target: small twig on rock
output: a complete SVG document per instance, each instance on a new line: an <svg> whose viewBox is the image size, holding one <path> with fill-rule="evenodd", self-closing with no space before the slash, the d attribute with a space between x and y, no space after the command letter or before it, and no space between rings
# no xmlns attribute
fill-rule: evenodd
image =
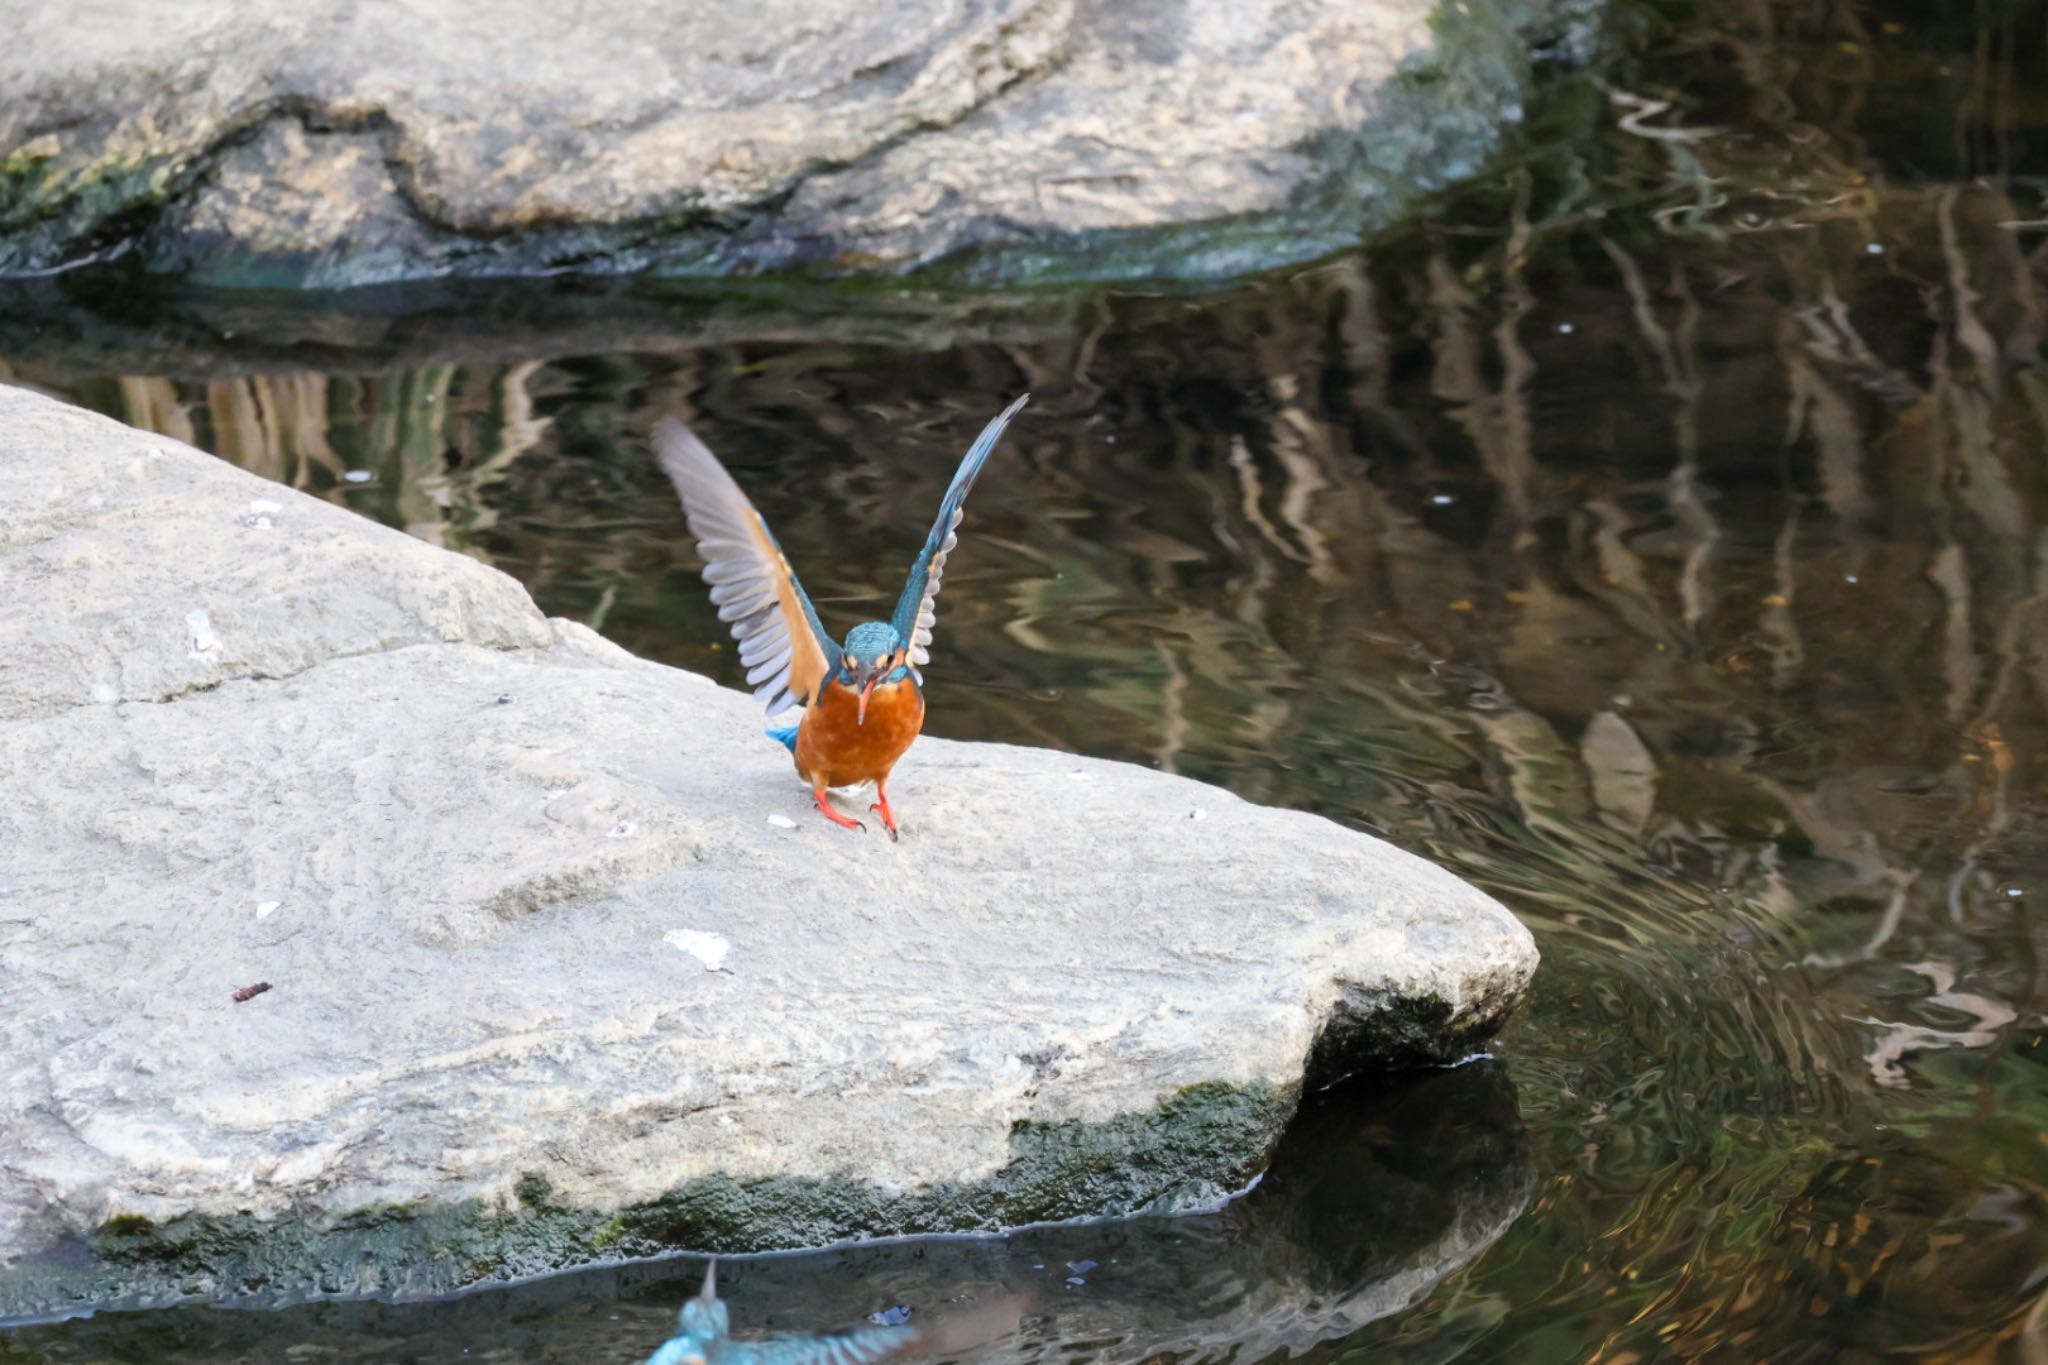
<svg viewBox="0 0 2048 1365"><path fill-rule="evenodd" d="M244 1003L260 995L273 989L271 983L264 981L242 988L234 992L233 999L236 1004Z"/></svg>

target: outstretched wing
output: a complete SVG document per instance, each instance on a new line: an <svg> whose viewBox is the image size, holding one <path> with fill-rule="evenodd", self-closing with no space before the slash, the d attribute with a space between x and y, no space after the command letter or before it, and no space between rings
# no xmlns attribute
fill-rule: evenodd
<svg viewBox="0 0 2048 1365"><path fill-rule="evenodd" d="M681 423L666 417L654 429L653 440L659 463L675 487L705 566L702 571L721 619L729 623L750 683L771 714L811 700L828 671L827 661L835 648L765 521L709 449Z"/></svg>
<svg viewBox="0 0 2048 1365"><path fill-rule="evenodd" d="M868 1327L833 1336L791 1335L768 1340L720 1342L711 1358L721 1365L873 1365L918 1344L922 1334L917 1328L906 1326Z"/></svg>
<svg viewBox="0 0 2048 1365"><path fill-rule="evenodd" d="M935 616L935 603L947 555L954 547L965 498L1008 423L1029 400L1026 393L988 423L962 461L946 493L928 539L913 564L891 621L900 638L909 643L909 660L914 666L927 663Z"/></svg>

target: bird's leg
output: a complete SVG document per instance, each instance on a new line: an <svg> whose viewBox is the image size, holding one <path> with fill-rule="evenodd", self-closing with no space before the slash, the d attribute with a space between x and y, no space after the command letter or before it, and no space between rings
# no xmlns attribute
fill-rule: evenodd
<svg viewBox="0 0 2048 1365"><path fill-rule="evenodd" d="M860 821L844 816L829 803L825 787L814 788L813 795L819 810L828 818L841 827L859 829L865 832L865 825Z"/></svg>
<svg viewBox="0 0 2048 1365"><path fill-rule="evenodd" d="M876 800L869 808L874 811L878 811L892 841L899 841L899 831L890 808L886 792L886 778L876 780Z"/></svg>

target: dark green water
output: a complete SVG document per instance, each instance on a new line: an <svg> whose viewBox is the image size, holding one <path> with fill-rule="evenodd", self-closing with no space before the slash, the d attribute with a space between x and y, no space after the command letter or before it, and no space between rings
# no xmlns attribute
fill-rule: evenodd
<svg viewBox="0 0 2048 1365"><path fill-rule="evenodd" d="M77 278L19 291L0 321L0 375L49 388L496 564L632 650L737 680L670 497L642 442L658 414L685 415L752 489L832 625L889 602L960 449L1010 394L1036 395L971 502L934 654L928 729L1148 762L1386 835L1501 895L1539 935L1545 968L1489 1065L1354 1087L1309 1113L1265 1185L1217 1219L778 1260L733 1268L728 1295L748 1326L835 1326L900 1300L928 1310L997 1282L1034 1294L1027 1334L1043 1358L1253 1359L1286 1345L1323 1360L2048 1360L2048 762L2048 12L2038 5L1835 6L1784 1L1672 26L1641 5L1609 88L1574 83L1546 103L1521 156L1370 252L1212 295L600 290L572 283L310 299L190 295ZM656 1344L694 1268L599 1270L445 1304L107 1316L0 1336L0 1361L635 1360ZM914 813L914 754L893 793ZM1071 1288L1065 1260L1103 1263Z"/></svg>

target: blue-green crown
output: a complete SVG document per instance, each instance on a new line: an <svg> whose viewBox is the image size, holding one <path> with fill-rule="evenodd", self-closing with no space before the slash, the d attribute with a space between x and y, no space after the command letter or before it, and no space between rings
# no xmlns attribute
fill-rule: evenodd
<svg viewBox="0 0 2048 1365"><path fill-rule="evenodd" d="M895 627L889 623L871 621L857 625L848 633L844 646L844 653L864 662L870 662L890 656L903 644Z"/></svg>

